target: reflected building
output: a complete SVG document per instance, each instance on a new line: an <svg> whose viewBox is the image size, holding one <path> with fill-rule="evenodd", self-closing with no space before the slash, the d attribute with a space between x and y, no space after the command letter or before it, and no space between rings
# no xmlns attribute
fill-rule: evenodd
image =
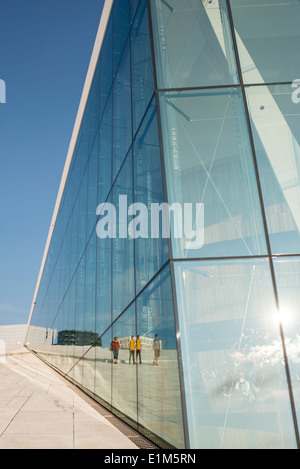
<svg viewBox="0 0 300 469"><path fill-rule="evenodd" d="M67 330L63 330L58 332L57 337L57 345L73 345L75 346L82 345L80 346L89 345L96 347L101 345L101 341L97 333L90 331Z"/></svg>
<svg viewBox="0 0 300 469"><path fill-rule="evenodd" d="M246 449L299 448L300 372L300 79L299 35L300 3L295 0L106 0L69 150L34 298L26 342L27 346L106 407L159 446L165 448ZM171 237L120 236L125 227L119 222L117 236L98 237L96 229L104 214L95 210L105 201L120 210L120 196L126 196L127 205L142 204L150 210L153 204L204 204L203 246L192 243L189 236L177 237L176 219L171 226ZM36 328L55 331L89 331L101 340L101 345L69 342L56 344L35 333ZM128 366L128 340L138 334L144 339L143 362L139 367ZM113 363L110 345L114 337L124 338L117 365ZM153 366L153 341L157 333L162 346L157 366Z"/></svg>

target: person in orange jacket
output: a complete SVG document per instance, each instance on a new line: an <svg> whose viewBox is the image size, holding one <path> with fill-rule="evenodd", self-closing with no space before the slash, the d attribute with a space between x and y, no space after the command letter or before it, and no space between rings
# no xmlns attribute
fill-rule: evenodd
<svg viewBox="0 0 300 469"><path fill-rule="evenodd" d="M133 360L133 364L135 364L135 345L134 336L131 336L131 338L129 342L129 365L131 362L131 357Z"/></svg>
<svg viewBox="0 0 300 469"><path fill-rule="evenodd" d="M141 342L140 337L141 336L137 335L136 344L136 363L138 362L138 358L139 358L139 362L140 364L142 363L141 358Z"/></svg>

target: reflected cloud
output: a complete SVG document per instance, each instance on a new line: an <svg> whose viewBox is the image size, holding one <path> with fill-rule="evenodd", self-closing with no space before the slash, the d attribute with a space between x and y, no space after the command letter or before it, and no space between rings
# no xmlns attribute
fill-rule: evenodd
<svg viewBox="0 0 300 469"><path fill-rule="evenodd" d="M239 351L233 352L230 356L235 362L237 367L238 366L251 363L261 368L268 365L275 365L283 361L282 345L281 340L277 340L268 345L258 345L251 347L248 352L243 352ZM289 359L292 363L296 364L300 363L300 335L297 335L295 340L286 337L285 341L287 353Z"/></svg>

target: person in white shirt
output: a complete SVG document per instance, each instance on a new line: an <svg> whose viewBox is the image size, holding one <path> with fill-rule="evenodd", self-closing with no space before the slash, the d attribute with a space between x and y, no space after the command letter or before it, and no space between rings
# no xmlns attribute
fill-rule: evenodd
<svg viewBox="0 0 300 469"><path fill-rule="evenodd" d="M153 365L158 365L158 360L160 356L161 347L160 340L158 338L158 334L155 334L155 339L153 341L154 359Z"/></svg>

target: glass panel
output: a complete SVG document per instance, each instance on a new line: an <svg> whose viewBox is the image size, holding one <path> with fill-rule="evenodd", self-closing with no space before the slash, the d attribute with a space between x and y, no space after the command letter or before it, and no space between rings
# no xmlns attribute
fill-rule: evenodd
<svg viewBox="0 0 300 469"><path fill-rule="evenodd" d="M82 177L86 166L89 154L90 142L90 121L91 95L89 95L81 125L82 131L81 152L77 155L80 156L79 162L80 164L80 176Z"/></svg>
<svg viewBox="0 0 300 469"><path fill-rule="evenodd" d="M74 204L74 208L72 214L72 244L71 251L72 249L71 256L71 271L72 275L73 275L79 259L78 256L78 246L79 214L79 205L80 199L78 196Z"/></svg>
<svg viewBox="0 0 300 469"><path fill-rule="evenodd" d="M136 13L136 10L139 3L139 0L130 0L130 15L131 19L133 19Z"/></svg>
<svg viewBox="0 0 300 469"><path fill-rule="evenodd" d="M51 345L44 347L44 356L47 361L52 365L59 368L60 361L60 357L58 352L57 354L58 338L57 334L56 334L53 342ZM53 329L54 331L58 331L59 326L58 322L58 318L56 315L56 318L52 324Z"/></svg>
<svg viewBox="0 0 300 469"><path fill-rule="evenodd" d="M56 357L56 362L55 366L56 366L64 373L70 369L67 366L67 343L63 339L67 333L68 313L68 305L69 293L67 293L57 315L57 320L56 324L57 330L57 344L54 348L54 353Z"/></svg>
<svg viewBox="0 0 300 469"><path fill-rule="evenodd" d="M275 259L274 264L276 276L276 280L279 298L279 310L277 319L282 325L284 333L286 349L288 357L293 391L295 401L298 423L300 418L300 363L299 359L300 353L300 335L299 337L300 324L300 257L290 258Z"/></svg>
<svg viewBox="0 0 300 469"><path fill-rule="evenodd" d="M84 174L85 165L83 162L82 154L83 152L83 139L81 139L77 155L76 156L76 160L74 166L74 184L75 194L77 195L80 188L81 181Z"/></svg>
<svg viewBox="0 0 300 469"><path fill-rule="evenodd" d="M181 88L201 86L226 85L238 83L236 63L234 55L233 44L228 17L226 0L191 0L187 1L177 0L151 0L153 27L158 85L159 89L172 88Z"/></svg>
<svg viewBox="0 0 300 469"><path fill-rule="evenodd" d="M246 83L271 83L291 81L300 77L299 50L298 45L300 37L299 25L300 19L300 4L298 0L231 0L232 11L244 81Z"/></svg>
<svg viewBox="0 0 300 469"><path fill-rule="evenodd" d="M88 184L88 172L87 168L86 168L80 189L79 196L79 215L78 238L78 260L83 253L86 246L87 238L87 202L88 190L87 192Z"/></svg>
<svg viewBox="0 0 300 469"><path fill-rule="evenodd" d="M130 26L130 17L129 19L130 9L129 0L114 0L113 11L113 74L115 74L121 58L124 48L126 42L128 37Z"/></svg>
<svg viewBox="0 0 300 469"><path fill-rule="evenodd" d="M152 64L152 55L150 39L147 5L147 0L141 0L132 28L131 39L132 61L131 70L132 68L132 90L133 112L133 133L135 133L145 113L147 107L154 93L154 78Z"/></svg>
<svg viewBox="0 0 300 469"><path fill-rule="evenodd" d="M75 325L73 333L74 338L74 342L73 348L74 358L75 362L80 359L83 353L83 346L82 335L84 328L85 288L85 279L86 259L85 255L83 255L78 266L76 273L76 295L75 318ZM82 361L73 369L71 373L72 378L79 383L82 383L82 368L83 364Z"/></svg>
<svg viewBox="0 0 300 469"><path fill-rule="evenodd" d="M242 98L239 89L227 89L204 91L169 92L160 94L163 140L169 205L177 203L174 210L174 223L171 218L173 257L184 258L238 256L266 253L263 226L250 142Z"/></svg>
<svg viewBox="0 0 300 469"><path fill-rule="evenodd" d="M92 232L95 228L96 220L97 196L98 187L98 133L97 133L91 153L88 164L88 178L87 199L87 239L89 238Z"/></svg>
<svg viewBox="0 0 300 469"><path fill-rule="evenodd" d="M195 261L175 263L175 268L184 378L191 448L220 449L272 449L295 448L296 444L286 379L278 322L276 322L276 309L268 261L264 260L204 262Z"/></svg>
<svg viewBox="0 0 300 469"><path fill-rule="evenodd" d="M247 88L247 95L255 146L259 169L271 246L273 253L300 253L300 172L300 141L299 137L300 123L300 107L294 100L298 89L287 85L268 86Z"/></svg>
<svg viewBox="0 0 300 469"><path fill-rule="evenodd" d="M112 33L113 15L111 15L106 31L101 50L100 59L99 59L101 64L100 71L100 78L101 82L100 89L101 96L100 101L100 116L102 115L112 84L113 55L112 37Z"/></svg>
<svg viewBox="0 0 300 469"><path fill-rule="evenodd" d="M137 333L140 337L141 343L141 357L142 365L138 364L138 422L143 432L148 430L177 448L184 448L184 442L181 401L178 366L176 337L170 271L169 264L142 293L137 300Z"/></svg>
<svg viewBox="0 0 300 469"><path fill-rule="evenodd" d="M131 81L130 58L130 43L128 40L113 87L113 179L115 178L124 160L132 141L131 105Z"/></svg>
<svg viewBox="0 0 300 469"><path fill-rule="evenodd" d="M99 136L99 163L98 168L99 172L98 177L98 204L105 202L106 200L112 184L112 92L107 101L106 105L100 125Z"/></svg>
<svg viewBox="0 0 300 469"><path fill-rule="evenodd" d="M131 351L130 342L135 340L136 332L136 323L135 306L134 304L121 315L113 325L113 337L114 343L119 343L119 353L117 357L114 361L112 383L112 405L117 409L136 422L137 418L137 393L136 370L134 358L134 354L131 358Z"/></svg>
<svg viewBox="0 0 300 469"><path fill-rule="evenodd" d="M72 280L69 290L69 305L68 328L68 335L67 339L68 357L68 361L67 372L73 367L75 363L74 354L74 348L75 344L74 337L75 326L76 314L76 300L77 284L76 282L77 278L75 274Z"/></svg>
<svg viewBox="0 0 300 469"><path fill-rule="evenodd" d="M156 203L160 204L164 202L164 198L161 161L156 107L155 100L153 100L138 133L133 147L134 153L134 203L141 203L147 210L145 220L145 227L138 227L140 231L145 228L145 232L136 233L135 246L136 281L137 293L144 287L169 258L168 245L167 239L151 237L151 204ZM143 215L140 210L139 216Z"/></svg>
<svg viewBox="0 0 300 469"><path fill-rule="evenodd" d="M103 335L102 334L98 347L96 347L96 353L95 376L95 394L105 401L107 404L111 405L111 389L112 367L112 353L110 350L110 345L112 341L112 329L111 329Z"/></svg>
<svg viewBox="0 0 300 469"><path fill-rule="evenodd" d="M91 102L90 109L90 119L89 128L90 132L89 147L89 154L93 146L95 137L97 133L99 124L100 116L100 92L101 76L100 61L98 61L94 75L93 80L90 91Z"/></svg>
<svg viewBox="0 0 300 469"><path fill-rule="evenodd" d="M95 389L95 371L96 345L92 346L84 345L84 354L81 360L82 362L83 373L82 380L82 384L85 388L94 393ZM85 345L89 341L94 339L94 333L93 335L85 331Z"/></svg>
<svg viewBox="0 0 300 469"><path fill-rule="evenodd" d="M66 245L65 254L64 265L62 271L62 276L61 280L62 286L62 300L69 286L71 278L71 274L74 272L71 272L71 265L72 243L72 221L71 219L69 223L67 226L67 230L65 235Z"/></svg>
<svg viewBox="0 0 300 469"><path fill-rule="evenodd" d="M96 331L101 336L112 323L112 239L108 237L104 239L100 239L97 235L97 266L96 289ZM111 199L109 196L108 203L111 203Z"/></svg>
<svg viewBox="0 0 300 469"><path fill-rule="evenodd" d="M88 346L93 345L96 339L95 326L95 321L96 317L95 313L96 291L96 260L97 262L96 253L96 231L94 231L89 241L85 254L86 259L85 274L85 286L84 309L84 325L83 330L86 335L85 336L83 342L83 346Z"/></svg>
<svg viewBox="0 0 300 469"><path fill-rule="evenodd" d="M132 152L130 151L123 165L113 188L112 202L116 212L116 236L113 240L113 319L115 319L130 303L134 298L135 294L134 259L134 240L128 235L128 208L133 202L133 195Z"/></svg>

